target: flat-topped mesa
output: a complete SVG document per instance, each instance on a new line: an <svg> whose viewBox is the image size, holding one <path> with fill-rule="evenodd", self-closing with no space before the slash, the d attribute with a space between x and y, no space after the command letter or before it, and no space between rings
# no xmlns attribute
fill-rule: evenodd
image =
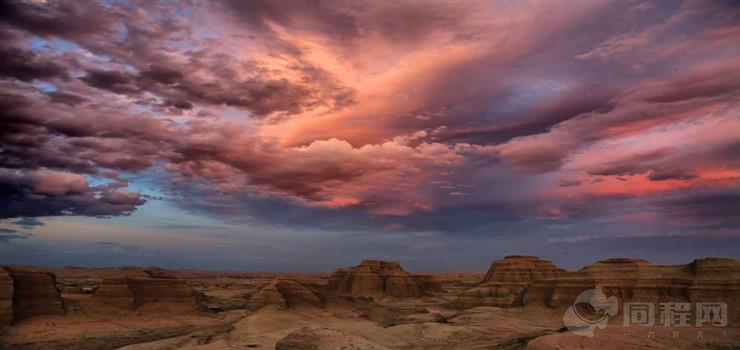
<svg viewBox="0 0 740 350"><path fill-rule="evenodd" d="M159 278L143 277L128 277L124 278L113 278L103 280L99 289L94 293L94 298L102 302L115 305L129 309L136 309L145 304L160 303L169 303L192 309L198 308L204 299L203 295L195 290L185 280L172 277Z"/></svg>
<svg viewBox="0 0 740 350"><path fill-rule="evenodd" d="M537 281L530 286L524 300L525 304L543 304L550 307L569 307L577 296L585 290L600 286L607 296L616 296L620 302L650 302L654 303L673 302L724 302L734 306L740 298L740 260L715 258L698 259L687 265L659 266L640 259L607 259L585 267L579 271L567 273L554 278Z"/></svg>
<svg viewBox="0 0 740 350"><path fill-rule="evenodd" d="M93 295L93 298L104 303L115 305L127 309L134 309L134 298L128 283L128 278L125 277L121 278L114 278L104 279L100 284L98 288Z"/></svg>
<svg viewBox="0 0 740 350"><path fill-rule="evenodd" d="M134 297L134 308L138 308L144 304L155 303L171 303L194 308L198 307L204 299L203 295L195 290L185 280L170 278L129 278L128 283Z"/></svg>
<svg viewBox="0 0 740 350"><path fill-rule="evenodd" d="M325 298L317 292L310 288L296 281L287 279L278 279L270 282L261 287L249 300L248 307L253 310L256 310L269 305L275 306L279 309L297 308L306 307L315 307L320 308L325 306L326 302Z"/></svg>
<svg viewBox="0 0 740 350"><path fill-rule="evenodd" d="M329 289L342 293L357 296L382 297L419 297L430 291L424 289L425 284L431 286L432 280L427 277L415 277L403 270L397 262L374 260L365 260L359 265L337 270L329 278Z"/></svg>
<svg viewBox="0 0 740 350"><path fill-rule="evenodd" d="M543 305L551 307L570 306L577 297L584 291L599 286L607 296L615 296L621 301L633 301L656 302L660 300L673 301L680 301L682 294L682 289L686 287L686 283L684 279L675 280L663 279L663 273L667 271L642 259L614 258L600 261L596 263L585 267L578 271L564 273L552 278L536 281L530 286L527 294L524 299L524 304L531 305Z"/></svg>
<svg viewBox="0 0 740 350"><path fill-rule="evenodd" d="M557 268L551 261L543 260L534 256L526 256L512 255L500 260L493 261L482 283L478 286L464 292L459 300L464 304L502 306L523 306L523 300L529 286L535 281L558 276L567 271Z"/></svg>
<svg viewBox="0 0 740 350"><path fill-rule="evenodd" d="M526 283L541 279L554 277L566 271L556 267L551 261L543 260L534 256L525 256L513 255L507 256L503 259L493 261L483 281L484 282L515 282Z"/></svg>
<svg viewBox="0 0 740 350"><path fill-rule="evenodd" d="M64 304L60 292L56 286L56 277L53 273L24 267L6 267L13 284L12 298L13 322L34 316L47 315L61 315L65 314Z"/></svg>
<svg viewBox="0 0 740 350"><path fill-rule="evenodd" d="M730 310L740 310L740 260L734 259L711 257L713 258L698 259L688 265L687 270L692 274L693 278L691 284L686 293L690 302L723 302L727 303ZM736 315L740 315L737 311L729 311Z"/></svg>
<svg viewBox="0 0 740 350"><path fill-rule="evenodd" d="M171 274L167 270L157 267L149 267L144 269L139 273L144 277L154 278L161 279L177 279L177 277Z"/></svg>
<svg viewBox="0 0 740 350"><path fill-rule="evenodd" d="M4 267L0 266L0 329L8 326L12 323L13 317L13 281L9 272Z"/></svg>
<svg viewBox="0 0 740 350"><path fill-rule="evenodd" d="M412 277L417 283L422 291L426 293L444 293L445 291L441 284L439 282L434 276L426 274L413 274Z"/></svg>
<svg viewBox="0 0 740 350"><path fill-rule="evenodd" d="M740 280L740 260L735 259L716 257L707 257L709 258L697 259L692 262L688 266L692 274L699 278L703 279L730 278L736 280Z"/></svg>
<svg viewBox="0 0 740 350"><path fill-rule="evenodd" d="M535 257L512 256L493 262L482 284L462 293L457 301L464 306L482 305L505 306L526 306L539 305L554 308L569 307L582 292L599 286L607 296L616 296L620 302L726 302L731 309L740 308L740 260L721 258L698 259L689 264L668 266L654 265L645 260L624 258L606 259L585 267L578 271L570 272L558 268L548 261L542 261Z"/></svg>

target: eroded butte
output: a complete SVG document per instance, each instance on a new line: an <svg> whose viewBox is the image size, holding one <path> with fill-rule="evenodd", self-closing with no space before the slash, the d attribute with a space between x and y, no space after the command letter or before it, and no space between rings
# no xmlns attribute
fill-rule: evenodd
<svg viewBox="0 0 740 350"><path fill-rule="evenodd" d="M101 269L71 267L48 269L17 266L0 266L0 348L5 349L365 349L618 349L639 348L664 349L737 349L740 345L740 260L717 258L698 259L686 265L663 266L636 259L607 259L574 271L562 270L549 261L529 256L511 256L493 261L488 272L408 273L397 262L370 260L330 273L244 273L126 267ZM625 322L623 308L590 338L571 333L564 325L563 315L582 291L598 287L622 303L639 302L656 304L656 317L660 303L691 303L686 326L664 326L659 319L650 327ZM726 325L697 325L696 303L726 303L728 311ZM598 310L579 308L582 314L598 317Z"/></svg>

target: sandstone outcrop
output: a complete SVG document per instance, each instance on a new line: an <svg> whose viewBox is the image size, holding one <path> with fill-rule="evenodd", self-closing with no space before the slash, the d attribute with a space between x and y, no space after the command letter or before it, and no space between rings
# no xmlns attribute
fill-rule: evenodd
<svg viewBox="0 0 740 350"><path fill-rule="evenodd" d="M321 295L313 290L298 282L293 280L279 280L276 286L277 289L280 294L285 300L289 308L294 308L303 306L316 307L323 307L325 304L325 298Z"/></svg>
<svg viewBox="0 0 740 350"><path fill-rule="evenodd" d="M197 307L204 298L202 294L194 290L185 280L179 279L139 278L129 278L128 283L134 298L134 308L137 308L144 304L164 302Z"/></svg>
<svg viewBox="0 0 740 350"><path fill-rule="evenodd" d="M362 336L348 332L336 330L328 328L314 328L304 327L288 334L283 338L278 341L275 345L275 350L337 350L335 349L389 350L389 348L374 342Z"/></svg>
<svg viewBox="0 0 740 350"><path fill-rule="evenodd" d="M412 277L416 282L419 286L420 290L425 293L444 293L445 291L442 286L433 275L412 275Z"/></svg>
<svg viewBox="0 0 740 350"><path fill-rule="evenodd" d="M56 288L56 276L52 273L29 268L17 267L6 267L13 284L13 297L12 301L13 317L13 322L34 316L55 314L60 315L65 314L64 306L60 291Z"/></svg>
<svg viewBox="0 0 740 350"><path fill-rule="evenodd" d="M599 286L607 296L616 296L620 302L651 302L656 304L666 302L726 302L731 309L737 308L740 297L740 260L721 258L698 259L687 265L673 265L669 266L655 265L640 259L606 259L585 267L578 271L570 272L556 268L552 263L543 261L533 257L508 257L493 263L483 282L478 286L462 293L459 301L464 305L523 306L539 305L552 308L569 307L582 291Z"/></svg>
<svg viewBox="0 0 740 350"><path fill-rule="evenodd" d="M203 295L195 290L185 280L172 277L163 277L159 274L155 274L156 277L136 277L114 278L103 280L99 288L95 293L94 298L102 302L116 305L130 309L136 309L145 304L158 303L170 303L195 308L199 306L204 299Z"/></svg>
<svg viewBox="0 0 740 350"><path fill-rule="evenodd" d="M285 279L280 279L269 282L258 290L249 300L248 307L253 310L259 309L268 305L273 305L281 309L305 307L323 307L326 303L325 298L315 291L296 281Z"/></svg>
<svg viewBox="0 0 740 350"><path fill-rule="evenodd" d="M528 288L534 281L556 277L561 275L567 271L558 268L550 261L542 260L537 257L527 256L507 256L503 259L493 261L482 283L478 286L464 292L461 298L461 302L477 305L508 306L524 306L524 298Z"/></svg>
<svg viewBox="0 0 740 350"><path fill-rule="evenodd" d="M277 289L277 281L272 281L259 288L259 289L255 294L250 297L248 304L248 309L256 310L269 305L273 305L280 309L287 309L288 307L286 300L285 300Z"/></svg>
<svg viewBox="0 0 740 350"><path fill-rule="evenodd" d="M342 293L357 296L382 297L418 297L430 292L424 288L436 289L433 279L429 277L416 277L403 270L399 264L395 262L374 260L365 260L360 265L335 271L330 277L329 284L329 289Z"/></svg>
<svg viewBox="0 0 740 350"><path fill-rule="evenodd" d="M297 331L292 332L277 342L275 348L277 350L320 350L320 337L315 331L305 327Z"/></svg>
<svg viewBox="0 0 740 350"><path fill-rule="evenodd" d="M13 318L13 311L12 307L13 303L13 281L8 271L4 267L0 266L0 328L2 328L10 325Z"/></svg>
<svg viewBox="0 0 740 350"><path fill-rule="evenodd" d="M666 298L675 295L674 301L680 301L684 290L686 281L678 280L663 275L664 269L641 259L607 259L585 267L579 271L566 273L552 279L544 279L532 282L525 299L525 304L539 304L551 307L561 307L570 306L580 293L597 286L601 287L607 296L616 296L621 302L634 301L658 302L662 297Z"/></svg>
<svg viewBox="0 0 740 350"><path fill-rule="evenodd" d="M512 255L500 260L493 261L484 279L484 282L502 282L527 283L536 280L555 277L566 271L556 267L551 261L545 260L532 256L526 256Z"/></svg>
<svg viewBox="0 0 740 350"><path fill-rule="evenodd" d="M727 302L731 310L740 310L740 260L723 258L706 258L696 260L689 265L686 270L693 276L692 282L686 293L690 301Z"/></svg>
<svg viewBox="0 0 740 350"><path fill-rule="evenodd" d="M128 283L128 278L111 278L103 280L97 290L93 295L96 300L128 309L134 309L134 298Z"/></svg>

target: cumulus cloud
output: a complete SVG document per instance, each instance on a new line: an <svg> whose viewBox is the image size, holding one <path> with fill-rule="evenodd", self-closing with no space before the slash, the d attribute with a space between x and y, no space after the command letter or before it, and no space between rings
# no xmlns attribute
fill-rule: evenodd
<svg viewBox="0 0 740 350"><path fill-rule="evenodd" d="M110 186L96 186L90 187L83 176L64 172L43 170L33 170L29 171L0 169L0 202L3 206L0 210L0 217L4 218L67 215L107 216L129 214L146 201L139 193L131 192Z"/></svg>
<svg viewBox="0 0 740 350"><path fill-rule="evenodd" d="M656 200L640 202L647 208L666 208L665 216L683 207L670 199L678 190L699 193L710 188L721 194L737 190L740 165L737 161L739 76L737 40L736 10L721 5L665 4L648 9L620 3L593 3L559 7L544 3L525 3L503 6L478 3L444 4L326 2L291 4L277 2L129 3L4 2L0 17L0 109L0 186L3 218L66 215L112 216L130 214L148 200L142 190L127 189L125 181L161 171L160 189L175 196L199 196L195 207L241 213L245 202L280 201L311 213L345 213L386 218L385 224L452 231L457 227L486 227L493 220L561 220L605 211L619 218L621 200L650 196ZM640 19L635 27L614 18L615 12ZM115 185L92 185L90 176L108 180ZM461 211L471 213L466 224L455 222Z"/></svg>

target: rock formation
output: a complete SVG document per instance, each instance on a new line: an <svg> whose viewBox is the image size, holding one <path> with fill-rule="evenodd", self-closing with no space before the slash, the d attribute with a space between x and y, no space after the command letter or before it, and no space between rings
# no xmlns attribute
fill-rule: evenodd
<svg viewBox="0 0 740 350"><path fill-rule="evenodd" d="M616 296L621 302L632 301L659 302L660 296L669 297L674 293L680 302L686 281L678 281L668 278L661 273L662 268L640 259L623 259L607 259L585 267L579 271L566 273L552 279L544 279L533 281L525 298L525 304L539 304L551 307L557 307L570 306L580 293L600 285L607 296Z"/></svg>
<svg viewBox="0 0 740 350"><path fill-rule="evenodd" d="M708 258L696 260L688 265L660 266L638 259L607 259L586 267L576 272L571 272L552 279L545 279L534 282L530 287L524 302L530 304L538 303L551 307L569 306L576 297L584 290L600 286L606 295L615 295L622 302L650 302L654 303L671 302L704 302L721 301L731 305L740 299L740 261L732 259Z"/></svg>
<svg viewBox="0 0 740 350"><path fill-rule="evenodd" d="M484 282L508 282L525 283L540 279L554 277L566 271L556 267L551 261L543 260L533 256L526 256L512 255L500 260L493 261L484 279Z"/></svg>
<svg viewBox="0 0 740 350"><path fill-rule="evenodd" d="M297 331L292 332L277 342L275 348L277 350L320 350L320 336L313 330L305 327Z"/></svg>
<svg viewBox="0 0 740 350"><path fill-rule="evenodd" d="M163 277L158 273L144 277L137 277L115 278L107 279L103 280L99 288L95 293L94 298L102 302L112 304L131 309L136 309L145 304L156 303L171 303L194 308L198 307L205 297L202 294L194 290L185 280L172 277Z"/></svg>
<svg viewBox="0 0 740 350"><path fill-rule="evenodd" d="M542 260L537 257L527 256L507 256L503 259L493 261L482 283L478 286L464 292L460 301L481 305L506 306L520 306L524 304L525 293L532 282L539 280L561 276L566 271L556 267L551 261Z"/></svg>
<svg viewBox="0 0 740 350"><path fill-rule="evenodd" d="M693 276L692 282L686 293L690 301L727 302L731 310L740 310L740 260L723 258L706 258L704 259L698 259L691 263L685 270Z"/></svg>
<svg viewBox="0 0 740 350"><path fill-rule="evenodd" d="M65 314L65 310L60 291L56 288L56 276L52 273L29 268L15 267L6 267L12 280L13 294L12 308L13 310L13 322L34 316L54 314L61 315Z"/></svg>
<svg viewBox="0 0 740 350"><path fill-rule="evenodd" d="M255 294L250 297L248 304L248 309L257 310L268 305L273 305L280 309L287 309L288 306L286 301L277 289L277 281L275 280L262 286Z"/></svg>
<svg viewBox="0 0 740 350"><path fill-rule="evenodd" d="M731 309L737 308L740 297L740 260L720 258L699 259L687 265L676 265L668 266L654 265L642 259L607 259L585 267L578 271L570 272L556 268L552 263L532 257L508 257L494 262L484 280L480 285L463 293L459 301L464 305L521 306L539 305L554 308L569 307L581 292L599 286L607 296L616 296L620 302L651 302L656 304L666 302L726 302Z"/></svg>
<svg viewBox="0 0 740 350"><path fill-rule="evenodd" d="M330 277L329 284L329 289L342 293L358 296L381 297L418 297L429 292L425 288L436 288L433 279L429 277L414 276L404 271L398 263L389 261L365 260L360 265L335 271Z"/></svg>
<svg viewBox="0 0 740 350"><path fill-rule="evenodd" d="M270 282L260 288L249 300L248 307L254 311L268 305L274 305L281 309L304 307L304 306L313 307L323 307L326 303L325 298L315 291L294 280L283 279L279 279Z"/></svg>
<svg viewBox="0 0 740 350"><path fill-rule="evenodd" d="M275 350L330 350L341 349L386 350L390 348L374 342L362 336L348 332L336 330L328 328L318 328L304 327L288 334L283 338L278 341L275 345Z"/></svg>
<svg viewBox="0 0 740 350"><path fill-rule="evenodd" d="M103 280L97 290L93 295L96 300L115 305L123 308L130 309L134 309L134 298L128 283L128 278L111 278Z"/></svg>
<svg viewBox="0 0 740 350"><path fill-rule="evenodd" d="M285 300L289 308L294 308L303 306L318 307L323 307L325 304L325 298L321 295L313 290L298 282L293 280L279 280L276 286L277 289L280 294Z"/></svg>
<svg viewBox="0 0 740 350"><path fill-rule="evenodd" d="M445 292L441 285L434 276L430 275L412 275L412 277L416 282L419 286L420 290L426 293L441 293Z"/></svg>
<svg viewBox="0 0 740 350"><path fill-rule="evenodd" d="M138 278L128 278L128 284L134 297L133 304L135 308L148 303L166 302L197 307L203 299L203 295L192 288L185 280L180 279Z"/></svg>
<svg viewBox="0 0 740 350"><path fill-rule="evenodd" d="M8 271L4 267L0 266L0 328L8 326L11 324L13 316L13 311L12 307L13 303L13 281Z"/></svg>

